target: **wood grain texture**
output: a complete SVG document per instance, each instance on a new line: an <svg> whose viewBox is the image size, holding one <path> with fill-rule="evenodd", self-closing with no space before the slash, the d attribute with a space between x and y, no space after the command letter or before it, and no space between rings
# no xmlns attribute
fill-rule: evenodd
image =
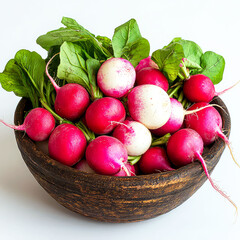
<svg viewBox="0 0 240 240"><path fill-rule="evenodd" d="M207 179L200 163L196 162L190 164L173 171L153 174L130 177L119 177L98 175L98 174L85 173L64 165L52 159L37 148L36 144L32 141L23 132L15 131L16 140L20 151L25 162L31 172L40 185L59 203L69 209L80 214L96 220L108 222L129 222L140 221L152 218L168 212L180 205L197 191ZM225 147L223 140L217 140L213 145L205 149L203 156L207 164L208 170L211 173L219 160ZM219 105L225 110L218 108L223 120L223 125L224 133L229 136L231 127L230 116L226 107L220 98L216 97L212 102ZM15 114L15 124L20 124L23 122L24 112L29 106L26 99L22 99L17 106Z"/></svg>

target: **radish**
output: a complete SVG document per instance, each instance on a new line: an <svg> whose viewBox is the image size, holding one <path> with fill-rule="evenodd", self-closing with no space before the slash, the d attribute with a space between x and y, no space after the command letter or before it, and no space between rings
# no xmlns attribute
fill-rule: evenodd
<svg viewBox="0 0 240 240"><path fill-rule="evenodd" d="M164 91L167 91L169 86L167 78L164 75L160 70L151 67L147 67L142 69L136 73L136 85L151 84L161 87Z"/></svg>
<svg viewBox="0 0 240 240"><path fill-rule="evenodd" d="M79 161L75 166L75 168L79 170L80 171L86 172L89 173L95 173L95 171L91 168L90 167L85 159L83 159Z"/></svg>
<svg viewBox="0 0 240 240"><path fill-rule="evenodd" d="M86 112L85 117L86 123L90 130L97 134L105 134L109 133L116 127L118 123L120 123L124 121L126 116L126 112L124 107L122 103L118 100L114 98L108 97L103 97L105 98L98 99L91 103Z"/></svg>
<svg viewBox="0 0 240 240"><path fill-rule="evenodd" d="M161 127L157 129L153 130L151 130L152 133L157 136L163 136L168 133L172 134L173 133L180 129L183 125L184 120L184 116L195 113L204 109L211 106L212 105L204 106L203 107L193 110L189 110L191 109L186 110L184 109L182 104L177 100L173 98L170 98L171 104L171 113L170 117L166 123Z"/></svg>
<svg viewBox="0 0 240 240"><path fill-rule="evenodd" d="M186 127L193 129L199 133L203 140L205 146L209 145L215 141L219 137L224 140L228 147L230 151L232 157L235 163L240 167L233 155L233 153L231 149L231 145L229 139L223 134L222 129L222 120L221 116L218 111L207 103L203 102L199 103L195 103L188 109L193 111L203 107L208 106L208 107L198 112L199 113L191 114L187 115L184 121Z"/></svg>
<svg viewBox="0 0 240 240"><path fill-rule="evenodd" d="M56 97L54 105L55 110L58 115L71 121L74 121L80 118L84 113L90 102L89 94L85 88L78 84L74 83L65 84L64 86L60 87L58 86L54 80L50 75L48 71L48 67L52 60L56 55L54 55L49 61L46 65L46 75L47 75L56 91Z"/></svg>
<svg viewBox="0 0 240 240"><path fill-rule="evenodd" d="M48 144L49 153L50 157L64 164L64 165L71 166L77 163L83 156L86 148L87 142L85 137L81 130L72 124L65 123L56 127L50 136Z"/></svg>
<svg viewBox="0 0 240 240"><path fill-rule="evenodd" d="M141 155L147 151L147 150L150 146L152 141L152 137L150 131L142 124L138 122L134 121L125 120L125 121L117 126L114 130L112 135L116 138L121 141L126 148L128 153L128 155L135 156Z"/></svg>
<svg viewBox="0 0 240 240"><path fill-rule="evenodd" d="M139 122L145 125L149 129L156 129L164 125L168 120L170 116L171 112L171 106L170 99L165 91L161 88L157 86L149 84L144 85L135 86L128 95L128 107L130 115L134 120Z"/></svg>
<svg viewBox="0 0 240 240"><path fill-rule="evenodd" d="M218 96L224 93L235 86L238 82L232 86L220 92L216 92L215 89L214 85L210 78L204 75L200 74L195 74L197 75L191 75L189 79L185 80L183 86L183 92L185 96L189 101L194 102L210 102L213 98L214 96Z"/></svg>
<svg viewBox="0 0 240 240"><path fill-rule="evenodd" d="M150 56L146 58L141 60L137 66L135 67L135 71L137 72L144 68L149 67L157 69L159 68L157 64L151 59L151 56Z"/></svg>
<svg viewBox="0 0 240 240"><path fill-rule="evenodd" d="M133 87L135 82L136 74L135 70L131 63L128 60L120 58L111 58L104 62L101 66L97 74L97 83L102 92L107 96L118 98L122 97Z"/></svg>
<svg viewBox="0 0 240 240"><path fill-rule="evenodd" d="M175 166L179 167L184 166L197 160L200 161L201 164L205 173L213 188L217 191L224 197L233 204L237 211L237 208L235 204L214 182L210 176L208 170L207 171L207 166L202 156L204 145L203 141L201 137L195 130L187 128L178 131L171 136L168 142L167 147L167 154L169 158L169 159Z"/></svg>
<svg viewBox="0 0 240 240"><path fill-rule="evenodd" d="M134 165L129 164L131 163L126 163L125 166L128 170L128 171L130 174L130 176L136 176L136 171ZM128 176L125 170L122 168L119 172L113 175L114 176Z"/></svg>
<svg viewBox="0 0 240 240"><path fill-rule="evenodd" d="M86 150L86 158L87 162L91 168L95 171L100 174L107 175L112 175L116 174L121 170L125 171L125 172L129 177L131 175L129 171L126 166L127 163L128 165L128 158L127 151L123 144L117 139L113 137L109 136L100 136L96 138L88 145L88 146Z"/></svg>
<svg viewBox="0 0 240 240"><path fill-rule="evenodd" d="M161 127L157 129L151 131L154 135L159 136L163 136L168 133L173 133L180 129L182 127L184 119L184 116L187 112L183 107L181 103L177 100L173 98L170 98L171 104L171 113L170 117L166 123Z"/></svg>
<svg viewBox="0 0 240 240"><path fill-rule="evenodd" d="M170 161L169 161L167 156L166 151L163 147L153 147L149 149L142 155L142 156L139 161L139 167L141 171L145 174L158 173L156 172L169 171L174 170L171 165Z"/></svg>
<svg viewBox="0 0 240 240"><path fill-rule="evenodd" d="M51 113L45 109L43 108L33 108L27 115L22 125L16 126L6 123L2 120L0 120L0 122L13 129L21 131L25 131L28 136L34 141L43 141L47 139L49 139L48 138L55 127L55 120Z"/></svg>

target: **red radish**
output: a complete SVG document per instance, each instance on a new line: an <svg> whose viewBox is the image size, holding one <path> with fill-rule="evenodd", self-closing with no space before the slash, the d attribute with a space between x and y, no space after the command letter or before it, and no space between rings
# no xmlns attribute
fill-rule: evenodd
<svg viewBox="0 0 240 240"><path fill-rule="evenodd" d="M177 100L173 98L170 98L171 104L171 114L169 120L161 127L157 129L151 131L154 135L159 136L163 136L168 133L172 134L173 133L180 129L183 125L184 121L184 116L195 113L204 109L207 107L211 106L212 105L204 106L202 107L191 111L190 109L186 110L184 109L182 104Z"/></svg>
<svg viewBox="0 0 240 240"><path fill-rule="evenodd" d="M125 171L128 177L129 175L130 177L130 173L126 166L128 162L128 158L127 151L123 144L117 139L113 137L109 136L100 136L91 141L86 150L86 158L87 162L91 168L95 171L100 174L107 175L112 175L116 174L121 170Z"/></svg>
<svg viewBox="0 0 240 240"><path fill-rule="evenodd" d="M166 150L162 147L153 147L149 149L143 154L138 163L139 163L139 167L141 171L145 174L157 173L158 172L175 170L171 167L171 164L167 157Z"/></svg>
<svg viewBox="0 0 240 240"><path fill-rule="evenodd" d="M55 126L55 120L51 113L45 109L43 108L33 108L27 115L22 125L16 126L9 124L5 123L2 119L0 122L13 129L21 131L25 131L29 137L30 138L34 141L43 141L47 139L49 137Z"/></svg>
<svg viewBox="0 0 240 240"><path fill-rule="evenodd" d="M48 145L49 153L50 157L64 164L64 165L71 166L77 163L83 156L86 148L87 142L85 137L81 130L75 126L71 124L66 123L60 125L56 127L50 136Z"/></svg>
<svg viewBox="0 0 240 240"><path fill-rule="evenodd" d="M238 82L232 86L220 92L215 92L215 87L211 79L204 75L200 74L195 74L197 75L191 75L189 79L184 81L183 88L183 92L185 96L189 101L197 103L198 102L210 102L213 98L214 96L218 96L224 93L235 86Z"/></svg>
<svg viewBox="0 0 240 240"><path fill-rule="evenodd" d="M118 98L122 97L133 87L135 82L136 74L135 70L131 63L128 60L120 58L111 58L104 62L101 66L98 72L97 77L97 83L102 92L107 96Z"/></svg>
<svg viewBox="0 0 240 240"><path fill-rule="evenodd" d="M158 69L158 65L151 59L151 56L150 56L146 58L141 60L139 63L135 68L136 72L140 71L142 69L147 67L151 67L157 69Z"/></svg>
<svg viewBox="0 0 240 240"><path fill-rule="evenodd" d="M85 159L83 159L79 161L75 166L75 168L79 170L80 171L86 172L89 173L95 173L95 171L91 168L90 167Z"/></svg>
<svg viewBox="0 0 240 240"><path fill-rule="evenodd" d="M136 73L136 85L150 84L155 85L160 87L165 91L167 91L169 86L167 78L164 75L160 70L151 67L147 67L142 69Z"/></svg>
<svg viewBox="0 0 240 240"><path fill-rule="evenodd" d="M81 117L84 113L90 102L89 94L85 88L78 84L74 83L65 84L64 86L60 87L58 86L54 80L50 75L48 72L48 67L55 55L49 60L49 61L46 66L46 75L47 75L56 91L56 97L54 105L55 110L58 115L62 117L72 121L76 120Z"/></svg>
<svg viewBox="0 0 240 240"><path fill-rule="evenodd" d="M184 122L186 127L193 129L199 133L203 140L205 146L210 144L214 142L219 137L224 140L228 147L230 151L232 157L235 163L240 167L236 160L235 159L232 152L229 139L223 134L222 129L222 120L221 116L218 111L207 103L203 102L199 103L196 103L192 105L189 109L190 110L196 110L203 107L208 106L208 107L194 114L190 114L186 116Z"/></svg>
<svg viewBox="0 0 240 240"><path fill-rule="evenodd" d="M152 137L150 131L142 124L138 122L134 121L125 120L124 122L120 124L114 129L113 133L113 137L114 137L121 141L126 148L129 156L135 156L142 155L149 148L152 142Z"/></svg>
<svg viewBox="0 0 240 240"><path fill-rule="evenodd" d="M136 171L134 165L132 165L128 163L126 163L125 166L128 170L130 174L130 176L136 176ZM125 170L123 169L122 168L119 172L112 176L128 176Z"/></svg>
<svg viewBox="0 0 240 240"><path fill-rule="evenodd" d="M106 134L110 132L116 127L118 123L120 123L124 121L126 116L126 112L124 107L122 103L118 100L114 98L108 97L103 97L105 98L98 99L93 102L88 108L85 115L85 118L88 128L97 134Z"/></svg>
<svg viewBox="0 0 240 240"><path fill-rule="evenodd" d="M163 136L168 133L173 133L180 129L182 127L184 119L184 116L187 112L183 107L181 103L177 100L173 98L170 98L171 104L171 114L169 120L161 127L157 129L151 131L154 135L159 136Z"/></svg>
<svg viewBox="0 0 240 240"><path fill-rule="evenodd" d="M168 120L170 116L171 112L171 106L170 99L165 91L161 88L157 86L149 84L144 85L140 85L132 89L132 90L128 95L128 107L130 115L134 120L140 122L145 125L149 129L156 129L164 125Z"/></svg>
<svg viewBox="0 0 240 240"><path fill-rule="evenodd" d="M217 191L224 197L233 204L236 209L238 209L237 208L234 202L221 190L219 188L213 181L209 174L208 169L207 171L207 166L202 156L204 145L203 141L201 137L195 130L187 128L178 131L171 136L168 142L167 147L167 154L169 158L169 159L175 166L179 167L184 166L188 164L198 160L201 164L205 173L213 188Z"/></svg>

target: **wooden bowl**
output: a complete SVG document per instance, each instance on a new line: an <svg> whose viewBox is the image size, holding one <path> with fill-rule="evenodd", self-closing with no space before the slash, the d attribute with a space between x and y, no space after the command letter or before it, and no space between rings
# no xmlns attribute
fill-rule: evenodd
<svg viewBox="0 0 240 240"><path fill-rule="evenodd" d="M71 210L80 214L96 220L108 222L134 222L152 218L168 212L180 205L197 191L207 179L202 167L198 161L173 171L130 177L118 177L101 175L81 172L73 168L64 165L52 159L37 148L36 144L25 134L19 131L15 131L16 140L24 161L35 178L38 182L58 203ZM218 140L213 144L204 150L203 156L206 161L209 172L211 173L218 162L225 147L223 140ZM223 129L225 129L225 134L229 137L231 123L228 111L221 99L217 97L212 102L219 105L226 111L218 108L223 120ZM15 124L21 124L23 121L24 113L29 107L29 103L26 99L22 99L17 106L15 114Z"/></svg>

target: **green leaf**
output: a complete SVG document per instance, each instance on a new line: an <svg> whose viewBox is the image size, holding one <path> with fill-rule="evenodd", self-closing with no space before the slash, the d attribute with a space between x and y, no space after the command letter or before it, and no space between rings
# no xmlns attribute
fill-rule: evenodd
<svg viewBox="0 0 240 240"><path fill-rule="evenodd" d="M192 68L194 65L198 67L200 64L201 60L200 60L203 53L201 48L195 42L187 40L185 40L181 38L175 38L171 41L174 43L176 42L182 45L184 53L184 57L188 59L191 64Z"/></svg>
<svg viewBox="0 0 240 240"><path fill-rule="evenodd" d="M102 36L97 36L96 39L101 43L104 48L108 50L111 54L113 57L113 51L111 38L110 40L108 37Z"/></svg>
<svg viewBox="0 0 240 240"><path fill-rule="evenodd" d="M148 57L149 55L150 49L150 45L147 39L143 38L140 38L140 39L124 47L121 58L122 57L130 61L133 66L136 67L140 61L141 60Z"/></svg>
<svg viewBox="0 0 240 240"><path fill-rule="evenodd" d="M156 50L152 55L152 59L158 66L160 70L161 71L167 76L170 81L174 81L177 77L180 69L179 65L181 61L184 56L184 53L182 45L176 42L177 43L172 43L166 47L162 49Z"/></svg>
<svg viewBox="0 0 240 240"><path fill-rule="evenodd" d="M38 92L39 94L39 97L42 93L43 95L44 74L46 65L45 62L39 54L35 52L31 52L27 50L21 50L16 53L15 58L16 62L25 72L30 80L32 84Z"/></svg>
<svg viewBox="0 0 240 240"><path fill-rule="evenodd" d="M136 67L140 60L149 56L150 48L150 46L148 40L142 37L137 23L135 19L130 19L129 21L116 28L113 36L112 43L113 50L114 54L115 57L124 58L131 62L134 67Z"/></svg>
<svg viewBox="0 0 240 240"><path fill-rule="evenodd" d="M65 79L68 83L77 83L81 85L89 91L90 91L90 88L88 82L89 82L87 72L86 65L85 61L83 57L84 53L81 47L76 44L74 44L70 42L64 42L61 47L60 50L60 65L58 66L57 77L61 79Z"/></svg>
<svg viewBox="0 0 240 240"><path fill-rule="evenodd" d="M65 79L69 83L77 83L81 85L88 91L91 96L92 100L97 98L101 98L103 95L97 86L96 79L97 72L101 65L99 61L88 56L82 48L77 44L75 44L70 42L66 42L61 45L60 51L60 64L58 68L57 75L59 79ZM87 59L85 59L87 55Z"/></svg>
<svg viewBox="0 0 240 240"><path fill-rule="evenodd" d="M122 55L123 49L128 45L133 43L141 38L142 38L138 25L135 19L130 19L129 21L121 25L115 29L114 34L112 39L112 43L114 55L116 57L121 57Z"/></svg>
<svg viewBox="0 0 240 240"><path fill-rule="evenodd" d="M74 19L63 17L61 22L67 27L62 27L58 29L49 32L44 35L38 37L37 42L40 46L47 50L54 46L61 46L65 41L69 42L82 44L82 47L86 46L87 48L85 50L87 53L90 45L93 50L95 51L91 51L96 54L99 59L105 60L113 55L105 48L103 47L102 43L98 41L96 37L86 29L77 23Z"/></svg>
<svg viewBox="0 0 240 240"><path fill-rule="evenodd" d="M20 97L29 97L28 90L24 84L23 79L25 77L20 67L17 65L15 60L13 59L11 59L7 64L3 72L1 73L0 74L0 82L2 86L2 88L9 92L13 91L15 94L16 95Z"/></svg>
<svg viewBox="0 0 240 240"><path fill-rule="evenodd" d="M31 52L27 50L21 50L16 53L15 58L10 60L7 64L4 71L0 75L0 81L3 88L8 91L13 91L17 96L30 98L32 103L33 107L37 107L39 104L39 98L44 96L44 83L45 61L35 52Z"/></svg>
<svg viewBox="0 0 240 240"><path fill-rule="evenodd" d="M90 85L90 94L92 98L92 100L93 100L104 97L103 96L103 94L99 89L97 85L97 73L101 65L99 61L91 58L86 60L86 64L87 68L89 81Z"/></svg>
<svg viewBox="0 0 240 240"><path fill-rule="evenodd" d="M225 61L223 57L211 51L208 51L204 53L201 58L201 66L203 69L202 71L198 72L210 78L214 84L215 84L219 83L222 79L225 66Z"/></svg>

